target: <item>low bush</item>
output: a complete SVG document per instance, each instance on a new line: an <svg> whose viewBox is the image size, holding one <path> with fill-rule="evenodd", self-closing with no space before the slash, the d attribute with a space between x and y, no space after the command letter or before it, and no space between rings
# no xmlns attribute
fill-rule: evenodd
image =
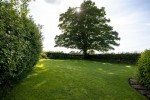
<svg viewBox="0 0 150 100"><path fill-rule="evenodd" d="M137 63L137 64L139 71L138 75L139 79L139 83L149 88L150 90L150 50L145 50L141 55Z"/></svg>

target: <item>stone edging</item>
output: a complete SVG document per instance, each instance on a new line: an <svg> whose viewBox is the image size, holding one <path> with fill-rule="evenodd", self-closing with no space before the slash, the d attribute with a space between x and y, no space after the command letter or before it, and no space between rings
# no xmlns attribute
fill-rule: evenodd
<svg viewBox="0 0 150 100"><path fill-rule="evenodd" d="M145 87L141 85L139 85L137 80L133 78L129 78L128 81L131 87L135 89L137 91L142 95L144 96L149 100L150 100L150 89L148 89Z"/></svg>

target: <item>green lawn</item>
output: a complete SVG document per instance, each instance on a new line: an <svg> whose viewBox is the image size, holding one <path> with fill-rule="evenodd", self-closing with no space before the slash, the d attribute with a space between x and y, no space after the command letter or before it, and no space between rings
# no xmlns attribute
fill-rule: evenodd
<svg viewBox="0 0 150 100"><path fill-rule="evenodd" d="M118 64L104 63L92 61L80 60L46 60L42 59L36 66L31 74L10 92L7 97L6 100L144 100L146 99L142 96L132 88L129 86L128 82L128 78L131 77L135 77L136 75L137 68L134 66L127 65L123 64Z"/></svg>

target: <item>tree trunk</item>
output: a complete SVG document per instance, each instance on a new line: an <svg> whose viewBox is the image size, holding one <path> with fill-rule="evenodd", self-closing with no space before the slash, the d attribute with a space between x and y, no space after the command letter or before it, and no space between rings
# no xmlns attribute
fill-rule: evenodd
<svg viewBox="0 0 150 100"><path fill-rule="evenodd" d="M83 55L84 59L88 59L87 49L83 49Z"/></svg>

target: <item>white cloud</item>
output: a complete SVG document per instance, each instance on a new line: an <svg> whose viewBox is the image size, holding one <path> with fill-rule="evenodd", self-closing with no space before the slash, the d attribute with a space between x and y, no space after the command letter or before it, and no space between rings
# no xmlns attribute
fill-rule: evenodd
<svg viewBox="0 0 150 100"><path fill-rule="evenodd" d="M150 26L150 23L144 23L144 25L149 26Z"/></svg>
<svg viewBox="0 0 150 100"><path fill-rule="evenodd" d="M61 2L61 0L44 0L48 3L53 4L60 4Z"/></svg>

